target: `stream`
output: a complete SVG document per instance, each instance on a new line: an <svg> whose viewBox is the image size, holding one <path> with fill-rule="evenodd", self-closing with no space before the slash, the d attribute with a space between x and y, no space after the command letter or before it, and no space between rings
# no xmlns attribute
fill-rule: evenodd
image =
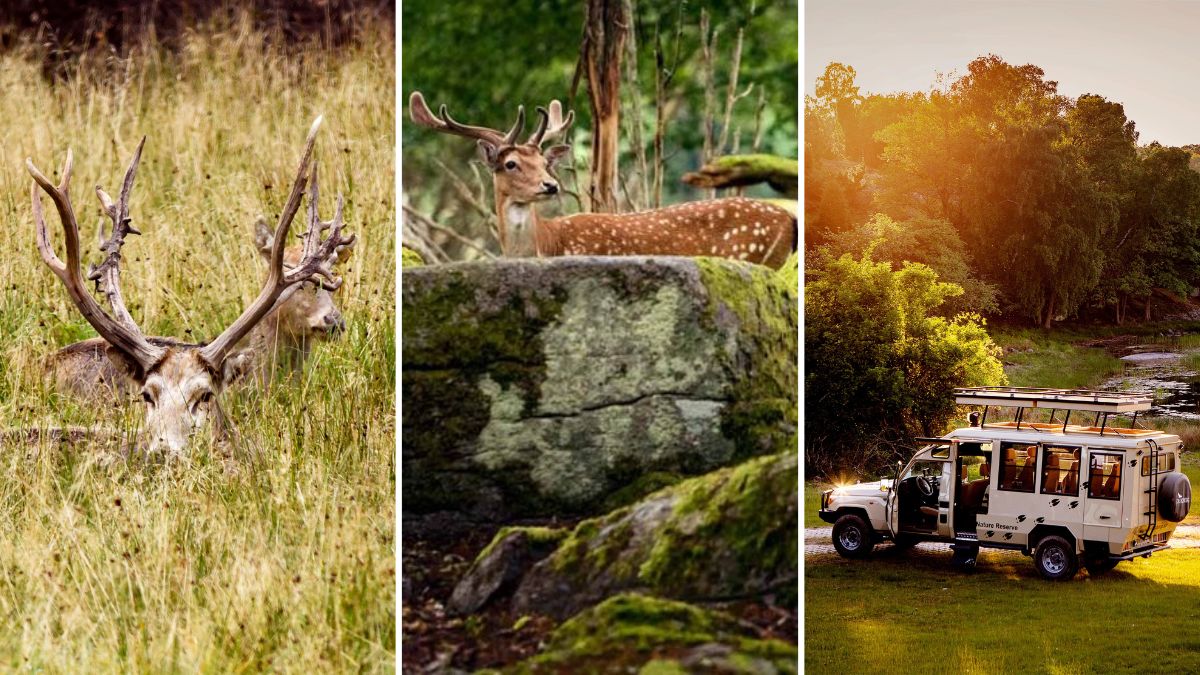
<svg viewBox="0 0 1200 675"><path fill-rule="evenodd" d="M1148 391L1154 394L1154 403L1150 411L1150 415L1190 419L1200 419L1200 371L1196 370L1194 360L1186 357L1200 354L1200 350L1182 348L1179 338L1167 338L1151 344L1124 344L1117 346L1107 345L1108 350L1118 356L1125 363L1123 372L1104 381L1098 388L1109 391Z"/></svg>

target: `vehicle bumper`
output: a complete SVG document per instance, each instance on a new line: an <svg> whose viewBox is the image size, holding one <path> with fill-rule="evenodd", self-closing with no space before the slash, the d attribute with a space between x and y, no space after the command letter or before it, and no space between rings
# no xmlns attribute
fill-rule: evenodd
<svg viewBox="0 0 1200 675"><path fill-rule="evenodd" d="M1123 561L1130 560L1135 558L1148 556L1155 552L1163 551L1171 547L1168 542L1164 542L1148 545L1130 550L1119 554L1109 556L1109 560Z"/></svg>
<svg viewBox="0 0 1200 675"><path fill-rule="evenodd" d="M821 509L818 514L821 519L826 522L831 524L835 523L838 518L838 514L836 512L823 509Z"/></svg>

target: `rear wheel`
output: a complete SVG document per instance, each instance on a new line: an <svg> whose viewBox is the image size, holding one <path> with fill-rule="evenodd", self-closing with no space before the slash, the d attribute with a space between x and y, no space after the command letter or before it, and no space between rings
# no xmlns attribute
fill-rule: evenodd
<svg viewBox="0 0 1200 675"><path fill-rule="evenodd" d="M868 555L874 546L873 533L863 518L853 514L842 515L835 523L832 532L834 547L841 556L848 558L862 558Z"/></svg>
<svg viewBox="0 0 1200 675"><path fill-rule="evenodd" d="M1043 538L1038 544L1034 554L1034 560L1035 566L1043 578L1053 581L1064 581L1072 578L1077 574L1079 561L1074 546L1063 537L1056 535L1050 535Z"/></svg>

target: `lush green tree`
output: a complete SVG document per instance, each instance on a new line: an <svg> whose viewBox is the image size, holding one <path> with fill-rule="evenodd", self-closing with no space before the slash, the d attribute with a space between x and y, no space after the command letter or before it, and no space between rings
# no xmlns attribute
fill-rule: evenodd
<svg viewBox="0 0 1200 675"><path fill-rule="evenodd" d="M955 413L953 387L1001 384L1004 380L998 347L990 340L978 315L961 314L950 320L934 313L947 299L962 294L960 286L939 281L933 270L923 264L909 263L894 271L889 263L844 255L810 271L805 288L806 440L808 467L827 474L854 467L860 471L892 459L891 449L912 434L936 434Z"/></svg>
<svg viewBox="0 0 1200 675"><path fill-rule="evenodd" d="M841 235L824 247L823 256L831 260L847 253L856 258L866 255L876 261L890 263L893 270L901 270L906 262L921 263L932 269L942 281L961 287L964 293L946 298L938 310L939 315L952 316L960 312L993 313L998 312L997 289L993 285L980 280L974 275L971 257L957 231L950 222L942 219L920 218L898 221L884 214L876 214L863 224Z"/></svg>

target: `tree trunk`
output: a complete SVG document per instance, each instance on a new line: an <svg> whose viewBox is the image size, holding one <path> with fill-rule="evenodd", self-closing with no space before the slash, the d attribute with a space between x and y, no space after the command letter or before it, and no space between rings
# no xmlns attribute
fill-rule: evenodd
<svg viewBox="0 0 1200 675"><path fill-rule="evenodd" d="M1055 303L1055 299L1053 295L1050 295L1047 306L1042 327L1047 330L1051 328L1054 315Z"/></svg>
<svg viewBox="0 0 1200 675"><path fill-rule="evenodd" d="M1144 321L1148 323L1151 319L1151 302L1153 293L1151 292L1147 297L1145 302Z"/></svg>
<svg viewBox="0 0 1200 675"><path fill-rule="evenodd" d="M621 54L630 24L623 0L588 0L584 40L581 56L588 81L589 98L592 110L592 149L590 194L593 212L613 212L616 207L616 188L619 123L619 91Z"/></svg>

